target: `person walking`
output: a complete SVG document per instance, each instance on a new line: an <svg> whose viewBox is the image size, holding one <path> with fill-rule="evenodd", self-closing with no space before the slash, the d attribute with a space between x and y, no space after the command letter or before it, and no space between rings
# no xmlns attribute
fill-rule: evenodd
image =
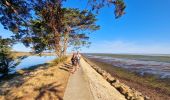
<svg viewBox="0 0 170 100"><path fill-rule="evenodd" d="M77 69L78 61L77 54L75 53L74 52L71 59L72 67L71 73L74 74L74 73Z"/></svg>
<svg viewBox="0 0 170 100"><path fill-rule="evenodd" d="M80 62L81 56L78 50L77 52L77 56L76 54L78 62L77 63L77 69L81 68L80 67Z"/></svg>

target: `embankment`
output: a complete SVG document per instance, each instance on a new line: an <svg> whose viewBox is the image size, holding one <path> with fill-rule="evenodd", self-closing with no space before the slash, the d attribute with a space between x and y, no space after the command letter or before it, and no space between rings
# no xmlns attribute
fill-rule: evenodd
<svg viewBox="0 0 170 100"><path fill-rule="evenodd" d="M22 70L18 71L18 76L16 76L8 80L1 81L0 84L0 100L23 100L61 100L64 94L64 93L67 83L69 76L68 67L71 66L69 62L71 60L67 59L69 60L64 62L65 63L60 63L56 65L47 64L43 66L44 65L40 66L33 70Z"/></svg>
<svg viewBox="0 0 170 100"><path fill-rule="evenodd" d="M88 58L88 59L86 58L88 62L89 63L94 66L97 66L101 68L101 69L106 71L114 77L114 78L119 79L120 82L125 84L131 88L132 88L140 92L144 95L149 97L152 100L170 100L170 95L169 90L168 92L170 86L169 86L167 81L169 80L163 81L165 80L155 80L155 78L150 76L144 77L146 76L139 76L135 73L133 73L118 67L113 67L113 65L101 62L100 60Z"/></svg>

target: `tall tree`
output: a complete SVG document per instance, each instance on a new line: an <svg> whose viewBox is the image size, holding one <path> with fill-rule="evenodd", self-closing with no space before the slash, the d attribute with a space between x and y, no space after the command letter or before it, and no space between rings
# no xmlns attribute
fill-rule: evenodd
<svg viewBox="0 0 170 100"><path fill-rule="evenodd" d="M81 45L88 44L87 39L88 41L88 38L83 32L87 33L90 30L95 30L99 28L94 24L95 20L95 19L92 13L87 13L85 10L81 12L76 10L72 11L67 9L63 9L62 6L63 2L65 2L68 0L1 0L0 3L0 23L5 27L3 28L11 30L15 35L16 40L17 39L21 39L23 43L27 46L32 46L36 53L39 53L45 50L49 50L54 49L57 55L60 56L64 55L66 51L68 43L71 43L75 45ZM88 1L88 5L90 6L92 10L96 10L97 11L101 8L107 5L115 5L115 17L117 18L121 17L124 13L125 5L123 0L86 0ZM74 19L74 21L73 21L69 19ZM29 44L32 43L32 45Z"/></svg>
<svg viewBox="0 0 170 100"><path fill-rule="evenodd" d="M63 25L65 28L63 33L64 35L64 40L63 44L64 43L63 47L62 51L63 49L63 54L65 54L67 49L67 45L69 45L67 44L75 46L75 43L78 43L78 40L80 45L84 45L88 44L88 42L89 36L88 38L87 33L89 33L93 31L95 31L99 29L99 26L95 24L96 20L95 15L87 10L80 11L77 9L64 9L64 20L66 21L63 21ZM70 20L71 19L73 20Z"/></svg>
<svg viewBox="0 0 170 100"><path fill-rule="evenodd" d="M87 38L86 33L90 31L94 31L100 28L95 23L96 20L95 15L94 15L86 10L81 11L77 9L73 9L63 8L61 10L63 14L62 18L62 22L60 24L61 26L60 31L57 31L57 35L60 35L57 38L58 41L56 45L56 34L55 36L56 30L52 29L55 28L58 30L57 23L53 23L53 25L51 25L51 23L47 17L46 19L46 16L50 17L47 12L43 16L44 10L42 11L37 19L31 21L32 25L32 28L29 30L32 30L32 32L24 38L23 37L23 41L26 45L31 46L28 44L32 44L33 47L36 52L39 53L45 50L55 50L57 55L58 56L60 57L65 55L69 43L74 41L78 39L83 41L87 40ZM53 13L51 17L55 16ZM73 20L70 20L71 19ZM57 27L54 27L55 26Z"/></svg>

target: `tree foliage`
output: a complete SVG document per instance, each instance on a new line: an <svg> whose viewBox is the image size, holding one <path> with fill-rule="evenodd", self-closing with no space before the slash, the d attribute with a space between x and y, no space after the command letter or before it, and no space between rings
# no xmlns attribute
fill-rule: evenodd
<svg viewBox="0 0 170 100"><path fill-rule="evenodd" d="M8 38L6 39L2 39L0 36L0 74L3 74L4 76L7 75L8 75L8 74L11 70L12 69L16 67L20 62L21 59L26 58L24 57L26 56L22 57L15 58L12 54L11 50L12 40Z"/></svg>
<svg viewBox="0 0 170 100"><path fill-rule="evenodd" d="M53 22L49 21L49 18L53 19L52 18L58 15L52 14L52 17L50 13L42 14L46 12L43 7L42 9L44 10L36 12L39 13L39 17L36 19L31 21L32 24L30 29L31 31L24 39L23 37L23 42L28 46L30 46L31 43L33 49L38 53L39 53L45 50L54 50L56 51L58 56L64 56L66 52L69 43L70 45L72 44L78 40L85 44L85 40L86 42L88 40L88 36L86 36L86 33L90 31L94 31L100 28L95 23L96 20L95 15L90 12L89 12L86 10L81 11L77 9L66 8L62 8L61 10L63 14L62 18L62 22L60 22L60 28L58 27L57 26L58 23L52 23L56 21L53 20ZM59 35L59 37L58 37L55 35ZM58 41L60 42L55 43ZM56 40L56 36L57 38L57 40ZM47 18L45 17L48 16Z"/></svg>
<svg viewBox="0 0 170 100"><path fill-rule="evenodd" d="M125 10L126 6L124 0L88 0L88 3L93 11L96 11L98 14L98 11L102 8L106 6L115 6L114 13L116 19L121 17L121 16L125 14Z"/></svg>
<svg viewBox="0 0 170 100"><path fill-rule="evenodd" d="M59 56L65 55L68 45L72 45L78 48L82 45L87 45L91 43L89 41L88 43L89 36L88 38L87 33L89 33L98 29L100 28L95 23L96 19L93 11L99 12L98 11L98 10L105 6L115 5L115 9L114 14L115 14L115 18L119 18L120 17L125 13L124 11L126 7L124 1L122 0L86 0L88 1L89 11L87 10L83 10L81 11L77 9L73 8L63 8L63 2L67 2L67 0L1 0L0 3L0 22L4 27L6 29L10 30L14 33L15 39L19 40L24 43L25 47L26 46L32 47L35 52L36 53L40 53L44 51L45 50L55 50L56 54Z"/></svg>
<svg viewBox="0 0 170 100"><path fill-rule="evenodd" d="M27 24L29 23L27 23L31 17L30 11L31 7L30 9L31 6L27 0L0 0L0 22L4 27L4 28L9 30L13 32L17 38L22 34L26 34L28 32L27 27L28 27ZM30 2L33 0L29 0Z"/></svg>

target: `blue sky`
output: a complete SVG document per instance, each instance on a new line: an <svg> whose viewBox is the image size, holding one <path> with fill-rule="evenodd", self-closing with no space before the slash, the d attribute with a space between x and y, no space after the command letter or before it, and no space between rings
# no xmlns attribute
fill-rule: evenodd
<svg viewBox="0 0 170 100"><path fill-rule="evenodd" d="M90 40L92 44L90 48L82 48L82 52L86 52L115 53L168 53L170 54L170 12L170 0L125 0L127 6L126 13L124 16L119 19L114 19L114 12L113 7L106 7L100 10L100 11L97 17L98 19L97 24L101 26L101 29L97 31L90 34ZM67 7L77 7L82 9L86 7L86 3L82 0L73 0L68 0L68 2L64 5ZM4 30L2 26L0 26L0 33L3 37L7 37L11 34L10 33L9 31ZM17 44L19 45L14 46L14 50L24 51L28 50L21 45L21 44Z"/></svg>

